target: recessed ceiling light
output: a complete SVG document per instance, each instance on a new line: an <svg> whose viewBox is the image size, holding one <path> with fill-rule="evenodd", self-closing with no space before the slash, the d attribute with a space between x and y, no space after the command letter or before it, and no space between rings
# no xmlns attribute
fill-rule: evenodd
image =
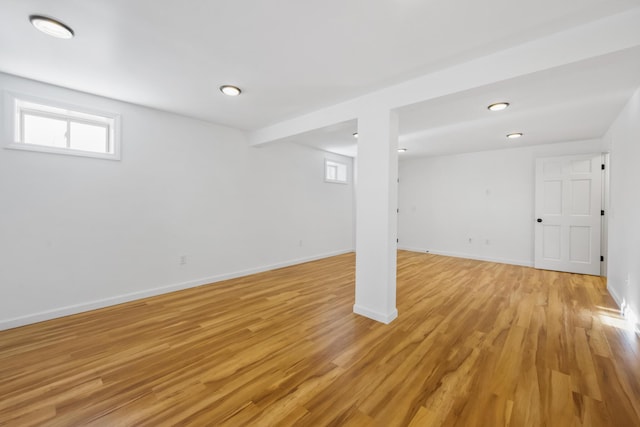
<svg viewBox="0 0 640 427"><path fill-rule="evenodd" d="M398 150L396 151L401 152L406 152L407 150L407 148L398 148Z"/></svg>
<svg viewBox="0 0 640 427"><path fill-rule="evenodd" d="M506 109L510 104L506 102L498 102L500 103L495 103L488 106L487 108L492 111L500 111Z"/></svg>
<svg viewBox="0 0 640 427"><path fill-rule="evenodd" d="M72 38L74 34L73 30L69 27L61 22L52 18L47 17L39 15L30 15L29 19L33 26L40 31L46 34L57 38L68 39Z"/></svg>
<svg viewBox="0 0 640 427"><path fill-rule="evenodd" d="M220 87L220 91L224 94L228 96L237 96L241 94L241 89L235 86L231 85L224 85Z"/></svg>
<svg viewBox="0 0 640 427"><path fill-rule="evenodd" d="M358 138L358 132L355 132L352 134L354 138Z"/></svg>
<svg viewBox="0 0 640 427"><path fill-rule="evenodd" d="M515 139L519 138L523 136L523 133L519 133L520 132L516 133L511 133L506 135L507 138L511 139Z"/></svg>

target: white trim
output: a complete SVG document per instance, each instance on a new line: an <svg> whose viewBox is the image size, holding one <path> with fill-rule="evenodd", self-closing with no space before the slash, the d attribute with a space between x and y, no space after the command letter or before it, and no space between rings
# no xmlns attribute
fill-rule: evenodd
<svg viewBox="0 0 640 427"><path fill-rule="evenodd" d="M74 149L69 149L45 146L41 145L18 143L13 142L5 145L6 149L35 152L80 157L86 157L117 161L121 158L113 154L107 154L85 151Z"/></svg>
<svg viewBox="0 0 640 427"><path fill-rule="evenodd" d="M465 253L452 252L427 249L402 246L398 246L398 250L403 250L422 253L428 253L445 256L491 262L530 267L534 265L533 261L527 261L517 260L495 257L488 257Z"/></svg>
<svg viewBox="0 0 640 427"><path fill-rule="evenodd" d="M63 307L8 319L0 320L0 330L4 330L75 314L107 307L132 301L209 284L250 275L335 256L353 252L354 248L351 248L283 262L225 274L149 289L87 302Z"/></svg>
<svg viewBox="0 0 640 427"><path fill-rule="evenodd" d="M385 324L388 324L398 317L398 312L396 307L391 313L385 314L381 313L356 304L354 304L353 309L354 313L371 319Z"/></svg>
<svg viewBox="0 0 640 427"><path fill-rule="evenodd" d="M96 158L110 160L121 160L121 114L89 108L83 105L76 105L33 96L27 94L9 91L4 91L4 115L5 131L3 136L5 148L18 150L75 156ZM68 148L55 147L23 143L20 139L21 132L16 132L16 106L19 101L40 105L54 109L61 109L70 111L69 115L61 114L56 115L80 123L100 124L106 126L109 142L113 147L113 152L107 153L94 152ZM96 116L95 119L87 119L86 116ZM78 117L73 117L70 113L77 113ZM41 111L37 110L39 115L43 115Z"/></svg>
<svg viewBox="0 0 640 427"><path fill-rule="evenodd" d="M601 244L600 248L601 256L605 258L601 263L600 276L607 277L608 273L608 238L609 222L610 208L609 203L610 181L610 154L607 152L602 152L602 162L605 166L605 170L602 171L602 188L601 209L605 210L605 215L601 216Z"/></svg>

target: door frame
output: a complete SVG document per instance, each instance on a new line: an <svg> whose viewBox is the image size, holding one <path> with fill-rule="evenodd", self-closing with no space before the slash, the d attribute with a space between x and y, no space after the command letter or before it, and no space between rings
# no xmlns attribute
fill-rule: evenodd
<svg viewBox="0 0 640 427"><path fill-rule="evenodd" d="M602 171L602 208L606 214L601 217L601 254L603 258L600 267L600 276L607 277L608 267L608 235L609 223L608 219L610 214L610 200L609 196L610 176L610 154L606 152L601 153L602 159L602 165L604 165L604 169Z"/></svg>

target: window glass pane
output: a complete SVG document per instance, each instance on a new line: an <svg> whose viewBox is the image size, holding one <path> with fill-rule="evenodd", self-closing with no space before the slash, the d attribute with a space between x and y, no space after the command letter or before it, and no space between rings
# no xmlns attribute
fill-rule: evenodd
<svg viewBox="0 0 640 427"><path fill-rule="evenodd" d="M38 116L28 114L24 114L23 118L24 134L24 143L29 144L34 144L55 147L66 147L66 137L67 125L66 121L57 119Z"/></svg>
<svg viewBox="0 0 640 427"><path fill-rule="evenodd" d="M325 180L334 182L347 183L347 165L343 163L327 160L325 160Z"/></svg>
<svg viewBox="0 0 640 427"><path fill-rule="evenodd" d="M109 152L108 145L107 128L90 124L71 122L70 127L70 148L85 151L106 153Z"/></svg>
<svg viewBox="0 0 640 427"><path fill-rule="evenodd" d="M337 178L337 167L336 165L327 163L326 170L326 179L331 180L336 180Z"/></svg>

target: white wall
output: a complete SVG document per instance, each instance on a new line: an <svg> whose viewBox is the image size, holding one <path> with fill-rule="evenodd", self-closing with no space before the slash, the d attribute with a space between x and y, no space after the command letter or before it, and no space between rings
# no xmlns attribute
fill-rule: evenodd
<svg viewBox="0 0 640 427"><path fill-rule="evenodd" d="M399 248L469 258L523 265L533 265L534 255L534 196L535 158L540 157L602 152L603 144L601 140L591 140L480 152L457 155L408 159L400 162L399 177Z"/></svg>
<svg viewBox="0 0 640 427"><path fill-rule="evenodd" d="M344 160L352 167L352 160L294 144L273 145L260 148L248 148L245 133L205 122L0 74L1 89L122 114L122 161L116 161L29 152L0 148L0 329L226 278L353 250L353 185L324 183L324 158L329 157ZM180 256L187 255L187 265L179 265Z"/></svg>
<svg viewBox="0 0 640 427"><path fill-rule="evenodd" d="M633 96L606 134L604 139L611 152L610 159L610 175L609 242L608 288L618 303L626 309L631 316L637 318L640 313L640 166L640 88Z"/></svg>

